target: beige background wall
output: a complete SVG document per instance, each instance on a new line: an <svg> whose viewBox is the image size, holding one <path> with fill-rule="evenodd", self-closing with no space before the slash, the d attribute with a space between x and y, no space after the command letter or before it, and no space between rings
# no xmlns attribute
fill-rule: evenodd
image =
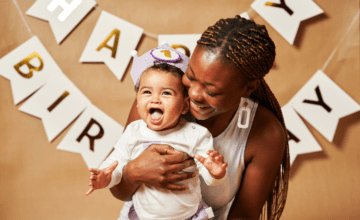
<svg viewBox="0 0 360 220"><path fill-rule="evenodd" d="M97 191L87 198L84 194L88 188L88 174L86 165L80 155L55 149L71 126L56 138L52 143L48 142L41 120L18 110L22 103L16 106L13 103L10 81L0 76L0 219L116 219L123 203L113 198L108 190ZM292 167L287 204L282 219L288 220L307 219L360 219L360 150L360 112L341 120L333 143L328 142L322 135L307 123L306 124L323 149L322 152L298 156ZM275 66L266 79L283 107L294 95L326 61L342 37L359 10L359 0L314 0L326 13L301 23L294 46L289 44L270 26L266 26L277 47L277 55ZM119 123L124 125L134 97L132 80L127 70L122 81L118 81L108 68L103 64L83 64L78 62L81 54L100 14L95 8L59 46L56 42L48 22L31 17L25 16L33 33L38 37L62 70L79 89L89 98L92 103ZM253 0L230 0L226 1L214 0L156 0L136 0L132 1L118 0L97 0L99 8L141 27L146 31L156 34L199 34L220 18L232 17L249 9ZM360 104L359 45L359 19L355 24L324 71L327 75L356 101ZM12 0L0 0L0 57L4 56L31 37ZM157 46L157 40L144 35L138 46L139 54ZM23 14L36 0L17 0ZM268 24L254 11L250 11L250 18L261 24Z"/></svg>

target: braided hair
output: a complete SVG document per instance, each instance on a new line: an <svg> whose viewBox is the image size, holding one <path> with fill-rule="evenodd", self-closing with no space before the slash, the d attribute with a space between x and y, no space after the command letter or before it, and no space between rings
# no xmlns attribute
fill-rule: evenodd
<svg viewBox="0 0 360 220"><path fill-rule="evenodd" d="M242 18L238 14L235 18L221 19L214 25L209 27L202 35L199 41L197 41L198 45L204 46L208 50L215 50L220 51L221 57L236 66L239 71L244 77L247 82L256 79L260 79L260 86L252 93L251 97L260 102L260 104L268 109L277 117L284 127L285 132L287 132L279 103L263 78L270 70L275 59L275 46L268 33L265 26L256 24L255 22ZM286 148L282 162L271 193L264 205L260 219L279 219L282 213L286 201L288 185L290 164L289 161L289 148L287 139Z"/></svg>

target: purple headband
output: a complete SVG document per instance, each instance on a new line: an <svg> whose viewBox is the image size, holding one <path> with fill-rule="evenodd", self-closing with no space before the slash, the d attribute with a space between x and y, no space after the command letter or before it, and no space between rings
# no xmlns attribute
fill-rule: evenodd
<svg viewBox="0 0 360 220"><path fill-rule="evenodd" d="M136 87L138 86L141 74L149 67L153 66L155 62L156 63L166 63L174 66L180 68L184 73L186 70L189 62L189 58L187 56L168 45L167 43L163 42L161 46L151 50L139 57L137 55L137 51L135 50L132 51L131 54L134 58L132 68L130 74L133 80Z"/></svg>

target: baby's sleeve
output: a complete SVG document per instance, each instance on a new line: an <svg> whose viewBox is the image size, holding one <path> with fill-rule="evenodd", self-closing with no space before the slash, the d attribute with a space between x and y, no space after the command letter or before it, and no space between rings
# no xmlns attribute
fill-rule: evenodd
<svg viewBox="0 0 360 220"><path fill-rule="evenodd" d="M211 133L205 128L199 132L197 140L194 147L193 155L197 154L205 158L209 156L205 153L209 150L214 150L213 147L213 139ZM207 185L212 186L218 185L222 182L224 178L220 179L217 179L213 178L209 172L203 164L196 159L194 157L194 160L196 164L200 174Z"/></svg>
<svg viewBox="0 0 360 220"><path fill-rule="evenodd" d="M131 155L130 156L131 149L129 149L128 140L129 142L132 131L132 126L129 125L124 132L120 137L114 147L114 149L112 153L108 156L105 161L103 161L99 168L99 169L103 169L109 167L113 162L118 161L118 164L114 171L112 172L111 181L107 187L105 188L111 188L116 185L120 183L122 176L124 166L130 161Z"/></svg>

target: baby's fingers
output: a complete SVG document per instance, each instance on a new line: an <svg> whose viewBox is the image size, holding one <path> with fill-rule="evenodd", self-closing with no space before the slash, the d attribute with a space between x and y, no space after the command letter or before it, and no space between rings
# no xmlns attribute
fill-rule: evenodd
<svg viewBox="0 0 360 220"><path fill-rule="evenodd" d="M215 157L219 155L219 152L217 151L211 150L209 150L206 152L209 156L214 157Z"/></svg>
<svg viewBox="0 0 360 220"><path fill-rule="evenodd" d="M85 195L89 195L90 194L95 190L94 187L91 187L85 194Z"/></svg>
<svg viewBox="0 0 360 220"><path fill-rule="evenodd" d="M205 158L197 154L196 153L195 157L197 160L203 164L204 164Z"/></svg>
<svg viewBox="0 0 360 220"><path fill-rule="evenodd" d="M224 161L224 159L222 155L219 155L215 157L215 159L218 163L219 162L223 163Z"/></svg>
<svg viewBox="0 0 360 220"><path fill-rule="evenodd" d="M228 165L228 163L226 162L222 164L222 168L225 169L226 169L226 168Z"/></svg>
<svg viewBox="0 0 360 220"><path fill-rule="evenodd" d="M99 174L101 170L100 169L90 168L88 169L90 173L95 174Z"/></svg>

